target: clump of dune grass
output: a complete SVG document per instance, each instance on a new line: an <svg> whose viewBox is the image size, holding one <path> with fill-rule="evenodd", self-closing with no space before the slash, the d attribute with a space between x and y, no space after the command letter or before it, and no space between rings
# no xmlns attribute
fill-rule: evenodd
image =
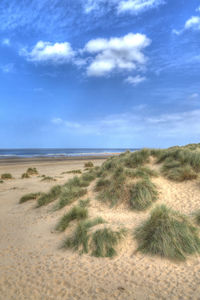
<svg viewBox="0 0 200 300"><path fill-rule="evenodd" d="M131 208L137 210L141 211L147 209L150 205L151 207L152 203L156 201L158 197L158 193L155 185L149 180L145 180L147 179L143 180L142 180L133 185L133 186L130 190L130 204Z"/></svg>
<svg viewBox="0 0 200 300"><path fill-rule="evenodd" d="M114 231L109 228L102 228L104 229L99 229L92 234L92 246L93 250L92 251L92 255L98 257L113 257L115 254L116 256L116 250L115 248L120 241L125 235L126 231L123 229L122 229L118 231Z"/></svg>
<svg viewBox="0 0 200 300"><path fill-rule="evenodd" d="M95 174L92 172L86 172L88 173L84 173L81 177L82 180L85 181L91 182L92 181L96 178Z"/></svg>
<svg viewBox="0 0 200 300"><path fill-rule="evenodd" d="M89 161L90 162L86 162L84 165L85 168L90 168L94 167L94 164L93 163Z"/></svg>
<svg viewBox="0 0 200 300"><path fill-rule="evenodd" d="M102 178L100 178L97 182L95 186L95 191L100 191L105 188L109 187L111 183L110 180Z"/></svg>
<svg viewBox="0 0 200 300"><path fill-rule="evenodd" d="M87 218L88 216L88 209L84 207L78 206L74 206L74 207L70 209L70 211L63 216L57 225L56 228L57 231L64 231L68 226L70 222L74 220L78 220L79 221Z"/></svg>
<svg viewBox="0 0 200 300"><path fill-rule="evenodd" d="M125 182L126 177L124 167L122 166L118 166L113 169L109 174L109 179L102 177L98 180L96 185L95 187L95 191L98 191L97 199L98 199L103 202L108 203L109 203L111 207L112 207L125 200L127 195L126 190L127 190Z"/></svg>
<svg viewBox="0 0 200 300"><path fill-rule="evenodd" d="M150 152L150 150L148 149L143 149L139 151L136 151L127 155L124 159L125 165L126 167L135 168L139 166L141 166L148 162L149 162Z"/></svg>
<svg viewBox="0 0 200 300"><path fill-rule="evenodd" d="M75 170L73 170L60 173L62 174L80 174L83 172L79 169Z"/></svg>
<svg viewBox="0 0 200 300"><path fill-rule="evenodd" d="M119 183L116 181L111 181L111 183L110 185L105 187L100 190L97 196L97 199L105 203L108 203L112 207L123 201L124 196L126 192L126 187L124 183Z"/></svg>
<svg viewBox="0 0 200 300"><path fill-rule="evenodd" d="M0 180L0 183L4 183L4 181L2 180Z"/></svg>
<svg viewBox="0 0 200 300"><path fill-rule="evenodd" d="M3 180L9 179L13 179L12 175L9 173L5 173L1 175L1 179L5 179Z"/></svg>
<svg viewBox="0 0 200 300"><path fill-rule="evenodd" d="M22 179L26 178L30 178L29 174L27 173L23 173L21 176Z"/></svg>
<svg viewBox="0 0 200 300"><path fill-rule="evenodd" d="M35 168L28 168L26 172L28 175L37 175L38 173L37 169Z"/></svg>
<svg viewBox="0 0 200 300"><path fill-rule="evenodd" d="M30 193L25 195L21 197L19 203L23 203L28 201L31 200L35 200L39 198L39 195L40 197L42 193L40 192L36 192L38 193Z"/></svg>
<svg viewBox="0 0 200 300"><path fill-rule="evenodd" d="M90 204L90 199L83 199L85 200L82 199L80 200L79 201L79 206L82 207L88 207Z"/></svg>
<svg viewBox="0 0 200 300"><path fill-rule="evenodd" d="M136 229L134 234L138 242L138 250L142 252L154 255L158 255L164 257L175 260L185 260L188 254L189 255L200 251L200 240L198 236L198 231L187 218L179 213L168 208L164 205L162 205L157 207L152 211L151 215L147 221L146 221Z"/></svg>
<svg viewBox="0 0 200 300"><path fill-rule="evenodd" d="M186 165L175 167L175 165L178 165L178 163L174 162L174 167L168 168L166 168L166 164L164 164L161 170L164 176L169 179L175 181L180 182L188 180L196 179L197 178L197 174L193 171L192 167L188 165Z"/></svg>
<svg viewBox="0 0 200 300"><path fill-rule="evenodd" d="M157 163L159 163L164 162L166 159L170 160L169 159L177 161L183 166L184 165L188 165L196 172L200 172L200 151L192 151L186 148L177 147L173 147L173 148L163 150L159 157L158 158Z"/></svg>
<svg viewBox="0 0 200 300"><path fill-rule="evenodd" d="M57 186L53 186L48 193L45 193L40 196L37 202L37 207L38 207L49 204L50 203L58 198L61 193L62 187L59 185L55 185Z"/></svg>
<svg viewBox="0 0 200 300"><path fill-rule="evenodd" d="M57 180L50 176L46 176L44 177L43 178L41 181L55 181Z"/></svg>
<svg viewBox="0 0 200 300"><path fill-rule="evenodd" d="M67 185L73 186L86 187L90 185L91 181L93 181L95 178L95 174L94 176L93 172L89 172L82 174L80 177L76 176L71 179L68 180L66 184Z"/></svg>
<svg viewBox="0 0 200 300"><path fill-rule="evenodd" d="M101 170L101 174L105 173L107 171L112 171L118 167L119 165L119 164L116 159L115 157L110 157L112 158L108 158L102 165Z"/></svg>
<svg viewBox="0 0 200 300"><path fill-rule="evenodd" d="M103 224L105 222L101 217L97 217L97 218L90 220L81 221L77 226L74 232L71 237L66 238L63 243L62 247L65 248L70 248L80 252L81 254L84 253L88 253L89 244L89 240L91 236L90 231L89 233L90 228L91 228L99 224Z"/></svg>
<svg viewBox="0 0 200 300"><path fill-rule="evenodd" d="M59 200L60 201L56 204L55 209L60 209L69 204L70 204L87 193L87 189L84 189L78 186L68 185L67 185L63 187L62 190Z"/></svg>
<svg viewBox="0 0 200 300"><path fill-rule="evenodd" d="M148 179L150 177L156 177L158 176L158 172L155 172L157 171L151 169L148 167L138 167L138 168L131 170L133 169L127 169L125 172L126 176L134 178L139 178Z"/></svg>
<svg viewBox="0 0 200 300"><path fill-rule="evenodd" d="M195 221L200 227L200 210L199 210L194 214L195 220Z"/></svg>

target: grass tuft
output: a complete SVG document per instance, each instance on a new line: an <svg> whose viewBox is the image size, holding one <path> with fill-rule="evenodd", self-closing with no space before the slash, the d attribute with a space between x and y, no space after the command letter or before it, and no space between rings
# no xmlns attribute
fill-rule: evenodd
<svg viewBox="0 0 200 300"><path fill-rule="evenodd" d="M181 182L188 180L196 179L197 177L197 175L190 165L186 165L180 166L180 163L175 161L171 161L173 162L165 162L161 170L164 176L169 179L174 181Z"/></svg>
<svg viewBox="0 0 200 300"><path fill-rule="evenodd" d="M21 197L19 202L20 204L26 202L30 200L35 200L39 198L37 197L40 197L42 193L40 192L36 192L38 193L30 193L25 195Z"/></svg>
<svg viewBox="0 0 200 300"><path fill-rule="evenodd" d="M60 173L62 174L80 174L83 172L79 169L75 170L73 170Z"/></svg>
<svg viewBox="0 0 200 300"><path fill-rule="evenodd" d="M41 195L37 202L37 207L38 207L49 204L50 203L58 198L61 192L61 188L62 189L60 185L55 185L57 186L52 187L49 192Z"/></svg>
<svg viewBox="0 0 200 300"><path fill-rule="evenodd" d="M105 188L109 187L111 183L110 180L106 179L100 178L97 182L95 186L95 191L100 191L104 189Z"/></svg>
<svg viewBox="0 0 200 300"><path fill-rule="evenodd" d="M29 174L27 173L23 173L21 176L22 179L26 178L30 178Z"/></svg>
<svg viewBox="0 0 200 300"><path fill-rule="evenodd" d="M195 214L195 219L196 223L200 226L200 210L198 210Z"/></svg>
<svg viewBox="0 0 200 300"><path fill-rule="evenodd" d="M144 165L144 164L149 162L149 160L150 154L151 154L149 149L143 149L139 151L136 151L125 156L124 161L125 161L125 165L126 167L135 168Z"/></svg>
<svg viewBox="0 0 200 300"><path fill-rule="evenodd" d="M89 161L90 162L86 162L84 165L85 168L90 168L94 167L94 164L93 163Z"/></svg>
<svg viewBox="0 0 200 300"><path fill-rule="evenodd" d="M163 205L157 207L153 210L149 219L141 225L135 230L135 236L138 241L138 250L144 253L148 253L153 255L157 255L171 259L178 260L185 260L188 254L189 255L200 251L200 240L198 236L197 230L189 221L186 217L170 209Z"/></svg>
<svg viewBox="0 0 200 300"><path fill-rule="evenodd" d="M119 231L113 231L109 228L103 228L105 229L100 229L93 233L92 236L92 244L93 248L92 255L98 257L113 257L115 254L116 256L116 250L115 248L116 246L119 242L125 235L126 231L123 229L122 229Z"/></svg>
<svg viewBox="0 0 200 300"><path fill-rule="evenodd" d="M3 183L5 182L2 180L0 180L1 185Z"/></svg>
<svg viewBox="0 0 200 300"><path fill-rule="evenodd" d="M72 236L64 240L62 247L67 249L70 248L80 252L81 254L84 253L88 253L89 247L89 240L91 236L90 232L89 234L89 229L99 224L101 224L105 222L102 218L94 218L96 219L82 221L78 224Z"/></svg>
<svg viewBox="0 0 200 300"><path fill-rule="evenodd" d="M90 199L88 199L82 200L82 198L79 202L79 206L82 207L88 207L90 204Z"/></svg>
<svg viewBox="0 0 200 300"><path fill-rule="evenodd" d="M1 175L1 179L5 179L3 180L9 179L13 179L12 175L9 173L5 173Z"/></svg>
<svg viewBox="0 0 200 300"><path fill-rule="evenodd" d="M38 173L37 169L35 168L28 168L26 172L28 175L37 175Z"/></svg>
<svg viewBox="0 0 200 300"><path fill-rule="evenodd" d="M142 211L148 208L152 203L156 201L158 197L158 193L156 189L156 187L151 181L147 180L142 180L138 182L130 189L130 204L131 208L137 210Z"/></svg>
<svg viewBox="0 0 200 300"><path fill-rule="evenodd" d="M69 204L70 204L87 193L87 189L84 189L78 186L68 185L67 185L63 187L62 190L59 200L60 201L56 204L55 209L60 209Z"/></svg>
<svg viewBox="0 0 200 300"><path fill-rule="evenodd" d="M40 181L55 181L57 180L52 177L48 176L44 176L42 180Z"/></svg>
<svg viewBox="0 0 200 300"><path fill-rule="evenodd" d="M148 167L138 167L138 168L133 170L129 169L128 168L125 172L126 176L134 178L138 178L139 176L139 178L148 179L150 177L157 177L158 175L158 173L154 170L153 170Z"/></svg>
<svg viewBox="0 0 200 300"><path fill-rule="evenodd" d="M68 226L71 221L76 220L82 220L87 218L88 216L88 212L87 208L82 207L78 206L74 206L70 211L63 216L57 225L56 228L57 231L64 231Z"/></svg>

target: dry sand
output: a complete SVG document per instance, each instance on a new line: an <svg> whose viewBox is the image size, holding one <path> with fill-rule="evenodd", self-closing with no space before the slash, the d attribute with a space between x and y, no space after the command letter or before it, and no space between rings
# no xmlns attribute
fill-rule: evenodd
<svg viewBox="0 0 200 300"><path fill-rule="evenodd" d="M77 253L69 250L65 251L59 249L60 244L63 239L64 235L68 235L75 224L71 224L65 233L57 234L53 230L58 220L69 207L65 208L58 212L50 211L51 205L35 210L35 201L30 201L23 204L18 204L20 197L28 192L48 191L51 186L64 183L72 174L60 175L64 171L75 169L83 169L84 161L75 160L71 161L41 161L4 164L0 164L0 174L10 171L15 178L0 185L0 299L5 300L13 299L17 300L46 299L64 299L68 300L81 299L86 300L105 299L137 300L148 299L200 299L200 257L194 256L183 263L176 263L156 257L152 257L135 252L137 246L130 233L119 248L118 256L112 259L106 258L96 258L85 254L81 256ZM200 183L196 180L184 183L174 183L160 177L153 180L160 190L160 200L156 203L164 203L180 212L189 214L198 209L200 201ZM115 209L110 209L105 205L101 204L92 197L92 187L93 183L88 191L91 199L91 205L89 209L90 216L101 216L114 226L122 225L132 230L148 216L149 212L143 213L131 212L122 206ZM25 172L28 167L36 167L40 174L56 177L57 182L41 182L41 178L34 176L29 179L20 179L21 174ZM94 160L94 165L100 165L103 160Z"/></svg>

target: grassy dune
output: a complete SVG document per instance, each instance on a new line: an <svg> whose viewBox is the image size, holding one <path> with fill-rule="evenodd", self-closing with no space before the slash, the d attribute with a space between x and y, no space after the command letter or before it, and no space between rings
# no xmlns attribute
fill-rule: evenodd
<svg viewBox="0 0 200 300"><path fill-rule="evenodd" d="M155 178L163 177L167 180L173 181L178 183L190 180L199 180L200 164L200 144L193 144L183 147L172 147L168 149L144 149L132 153L128 151L117 156L114 156L108 159L99 167L95 167L91 161L85 164L86 171L79 170L71 170L70 173L78 174L64 183L66 184L53 186L48 193L27 195L23 197L20 201L22 203L31 199L37 199L37 206L40 207L55 201L55 209L63 209L65 206L65 212L62 218L58 222L56 226L56 230L62 232L66 230L69 226L75 228L64 240L62 247L69 249L73 249L82 253L86 253L98 257L111 257L117 254L117 244L123 241L126 236L127 230L121 226L117 229L113 229L113 224L98 217L94 218L90 218L90 205L94 200L107 205L108 209L120 206L135 213L145 211L149 212L150 208L154 206L148 219L135 230L134 237L138 243L138 250L148 254L156 255L175 260L185 260L190 254L199 253L200 249L199 231L200 217L200 212L196 212L195 217L181 215L180 213L169 208L164 205L159 205L155 207L155 202L159 200L159 193L157 184L154 183ZM92 196L90 200L87 199L88 195L88 187ZM67 208L71 203L76 204L68 210ZM92 187L89 185L94 181ZM102 227L95 227L101 224Z"/></svg>

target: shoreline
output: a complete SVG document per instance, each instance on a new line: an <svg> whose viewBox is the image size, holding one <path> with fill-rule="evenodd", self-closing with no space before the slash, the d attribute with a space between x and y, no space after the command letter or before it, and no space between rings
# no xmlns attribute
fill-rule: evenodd
<svg viewBox="0 0 200 300"><path fill-rule="evenodd" d="M51 157L12 157L0 158L0 164L1 166L6 165L10 165L15 164L13 165L20 164L39 163L48 163L65 162L69 161L96 160L104 160L114 155L119 155L119 153L109 153L111 154L97 155L79 156Z"/></svg>

